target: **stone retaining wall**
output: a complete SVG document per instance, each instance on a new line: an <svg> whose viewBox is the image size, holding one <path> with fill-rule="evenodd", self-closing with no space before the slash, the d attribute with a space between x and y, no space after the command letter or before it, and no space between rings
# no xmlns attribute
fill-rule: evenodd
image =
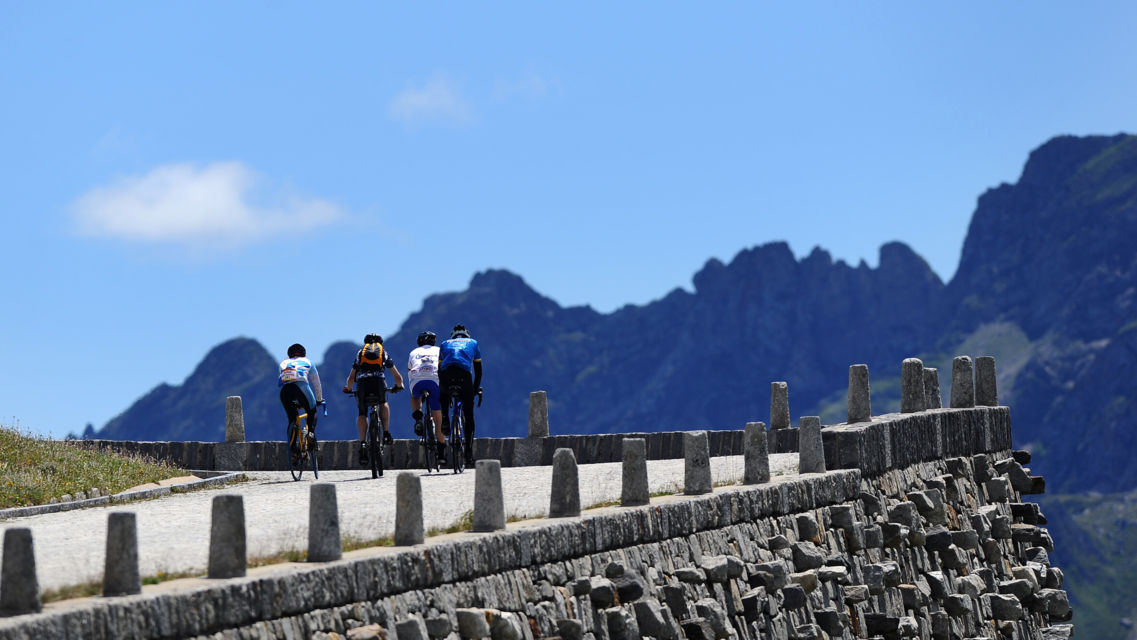
<svg viewBox="0 0 1137 640"><path fill-rule="evenodd" d="M203 638L295 637L480 638L788 638L1067 638L1070 613L1059 569L1050 566L1047 553L1054 548L1036 504L1020 502L1022 494L1041 491L1041 480L1022 467L1030 456L1011 452L1009 412L1000 406L903 414L824 429L825 461L863 467L779 478L768 484L719 488L709 495L654 498L649 506L592 510L583 517L513 523L498 533L442 535L412 547L349 554L344 560L254 571L244 578L197 581L144 591L142 595L59 603L43 613L0 619L0 638L198 637Z"/></svg>

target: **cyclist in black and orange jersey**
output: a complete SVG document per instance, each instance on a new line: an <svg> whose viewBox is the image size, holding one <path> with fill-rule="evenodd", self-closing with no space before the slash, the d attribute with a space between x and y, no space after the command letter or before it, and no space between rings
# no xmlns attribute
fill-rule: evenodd
<svg viewBox="0 0 1137 640"><path fill-rule="evenodd" d="M403 390L403 379L393 361L383 347L383 340L379 334L369 333L364 337L364 345L357 354L343 390L346 393L351 393L353 386L357 384L356 395L358 408L357 427L360 438L359 465L368 464L368 453L366 444L368 404L366 400L369 395L379 399L380 406L380 418L382 426L384 443L389 444L393 441L389 431L389 406L386 399L386 384L385 369L390 369L395 378L395 385L392 389L393 394Z"/></svg>

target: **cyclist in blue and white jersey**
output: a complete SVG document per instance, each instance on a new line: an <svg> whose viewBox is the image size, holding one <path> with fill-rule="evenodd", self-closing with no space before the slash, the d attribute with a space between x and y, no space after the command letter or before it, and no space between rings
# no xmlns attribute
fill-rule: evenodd
<svg viewBox="0 0 1137 640"><path fill-rule="evenodd" d="M453 327L450 339L443 342L440 348L439 383L442 390L441 407L444 431L449 431L449 410L450 398L447 390L452 386L458 386L461 390L460 397L463 408L465 458L468 467L474 464L472 444L475 431L474 412L474 396L481 391L482 367L482 358L477 340L471 338L469 332L464 325L458 324Z"/></svg>
<svg viewBox="0 0 1137 640"><path fill-rule="evenodd" d="M439 456L443 457L446 443L442 428L441 396L438 381L439 347L435 346L436 334L424 330L417 338L418 347L410 353L408 361L408 385L411 391L410 400L414 421L414 430L416 435L422 435L423 426L422 399L424 391L428 391L430 396L427 400L433 421Z"/></svg>
<svg viewBox="0 0 1137 640"><path fill-rule="evenodd" d="M280 399L288 416L289 423L294 422L298 414L296 404L302 408L307 415L306 421L310 435L310 446L316 446L315 429L317 420L315 408L324 403L321 381L316 367L306 356L306 350L301 344L297 343L290 346L287 351L288 358L280 363L278 382L280 389Z"/></svg>

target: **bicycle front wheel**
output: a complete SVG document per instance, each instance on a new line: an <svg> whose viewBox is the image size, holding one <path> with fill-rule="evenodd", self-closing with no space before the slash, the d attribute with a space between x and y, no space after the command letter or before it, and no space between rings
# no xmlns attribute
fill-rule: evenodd
<svg viewBox="0 0 1137 640"><path fill-rule="evenodd" d="M310 445L307 449L307 454L314 479L318 479L318 453L316 448Z"/></svg>
<svg viewBox="0 0 1137 640"><path fill-rule="evenodd" d="M383 474L381 443L379 419L378 411L373 409L370 413L369 417L368 438L368 455L373 479L377 478Z"/></svg>

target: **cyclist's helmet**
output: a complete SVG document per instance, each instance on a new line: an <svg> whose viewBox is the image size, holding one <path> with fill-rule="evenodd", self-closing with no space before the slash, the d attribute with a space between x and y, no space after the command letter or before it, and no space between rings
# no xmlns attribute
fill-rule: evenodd
<svg viewBox="0 0 1137 640"><path fill-rule="evenodd" d="M435 345L436 341L436 334L430 331L424 331L419 334L417 338L417 342L418 346L431 345Z"/></svg>
<svg viewBox="0 0 1137 640"><path fill-rule="evenodd" d="M464 325L460 324L457 324L453 327L451 335L451 339L456 338L470 338L470 334Z"/></svg>
<svg viewBox="0 0 1137 640"><path fill-rule="evenodd" d="M364 339L364 343L367 344L378 342L376 343L383 344L383 339L380 334L374 333L368 333Z"/></svg>
<svg viewBox="0 0 1137 640"><path fill-rule="evenodd" d="M306 357L306 351L303 345L296 343L288 347L287 354L289 358Z"/></svg>

